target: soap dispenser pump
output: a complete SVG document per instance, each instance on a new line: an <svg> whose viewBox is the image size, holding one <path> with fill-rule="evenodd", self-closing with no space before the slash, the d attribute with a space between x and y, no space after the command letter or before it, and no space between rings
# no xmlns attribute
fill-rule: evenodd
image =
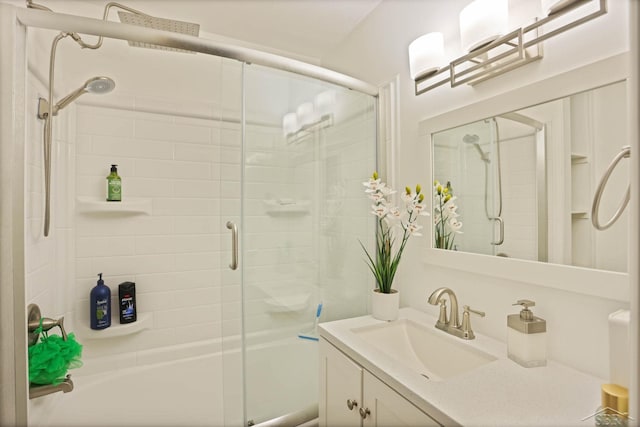
<svg viewBox="0 0 640 427"><path fill-rule="evenodd" d="M110 288L106 286L102 277L102 273L100 273L96 286L90 291L90 329L99 330L107 328L111 325L111 295Z"/></svg>
<svg viewBox="0 0 640 427"><path fill-rule="evenodd" d="M518 300L514 305L520 305L523 307L519 314L508 315L507 321L508 329L507 343L508 349L508 357L519 364L527 368L545 366L546 364L546 321L535 316L529 307L535 306L535 302L530 300Z"/></svg>

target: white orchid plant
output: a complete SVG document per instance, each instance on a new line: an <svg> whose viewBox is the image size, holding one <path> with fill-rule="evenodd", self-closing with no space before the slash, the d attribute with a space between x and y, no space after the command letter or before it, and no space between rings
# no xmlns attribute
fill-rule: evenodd
<svg viewBox="0 0 640 427"><path fill-rule="evenodd" d="M454 242L456 234L462 234L462 224L458 219L459 215L457 212L458 206L453 202L457 199L453 194L452 188L450 182L447 182L445 187L436 180L434 183L434 229L435 247L450 250L455 249Z"/></svg>
<svg viewBox="0 0 640 427"><path fill-rule="evenodd" d="M381 181L376 171L371 178L362 184L366 187L365 193L373 201L372 212L377 218L376 237L376 257L372 257L362 243L361 244L368 258L368 265L376 280L377 288L380 293L392 293L392 284L399 264L408 239L412 236L421 236L420 231L423 227L417 224L418 216L426 216L430 214L425 210L424 197L420 185L416 186L415 191L406 186L402 199L404 203L404 210L392 205L389 199L396 192ZM394 230L402 234L401 240L397 241L394 235Z"/></svg>

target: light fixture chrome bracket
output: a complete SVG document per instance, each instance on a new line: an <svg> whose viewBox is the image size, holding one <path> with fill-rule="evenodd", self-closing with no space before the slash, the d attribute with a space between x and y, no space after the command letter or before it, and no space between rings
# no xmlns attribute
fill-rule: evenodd
<svg viewBox="0 0 640 427"><path fill-rule="evenodd" d="M560 9L555 10L546 17L538 20L528 26L519 28L471 52L452 61L447 65L428 75L419 76L415 80L415 92L416 96L448 83L453 87L465 84L474 85L510 71L542 58L543 54L542 42L575 27L592 20L607 13L607 0L572 0ZM599 2L599 9L545 33L541 31L544 26L570 11L595 1ZM435 80L437 76L441 76L439 80Z"/></svg>
<svg viewBox="0 0 640 427"><path fill-rule="evenodd" d="M311 136L316 132L322 129L330 127L333 125L333 114L325 114L318 120L312 123L303 126L297 131L286 135L287 144L298 144L307 137Z"/></svg>

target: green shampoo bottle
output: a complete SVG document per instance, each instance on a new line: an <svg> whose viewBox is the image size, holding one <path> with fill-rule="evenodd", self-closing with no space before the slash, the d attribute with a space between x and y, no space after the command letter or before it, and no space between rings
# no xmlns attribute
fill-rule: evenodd
<svg viewBox="0 0 640 427"><path fill-rule="evenodd" d="M111 165L110 173L107 177L107 201L122 201L121 184L121 179L117 171L117 165Z"/></svg>

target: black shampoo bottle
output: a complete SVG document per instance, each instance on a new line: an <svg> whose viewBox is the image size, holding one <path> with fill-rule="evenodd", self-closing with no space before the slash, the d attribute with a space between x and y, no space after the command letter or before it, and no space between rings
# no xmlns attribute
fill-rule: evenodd
<svg viewBox="0 0 640 427"><path fill-rule="evenodd" d="M119 285L119 303L120 323L123 324L130 323L136 321L137 317L135 289L135 282L124 282Z"/></svg>

